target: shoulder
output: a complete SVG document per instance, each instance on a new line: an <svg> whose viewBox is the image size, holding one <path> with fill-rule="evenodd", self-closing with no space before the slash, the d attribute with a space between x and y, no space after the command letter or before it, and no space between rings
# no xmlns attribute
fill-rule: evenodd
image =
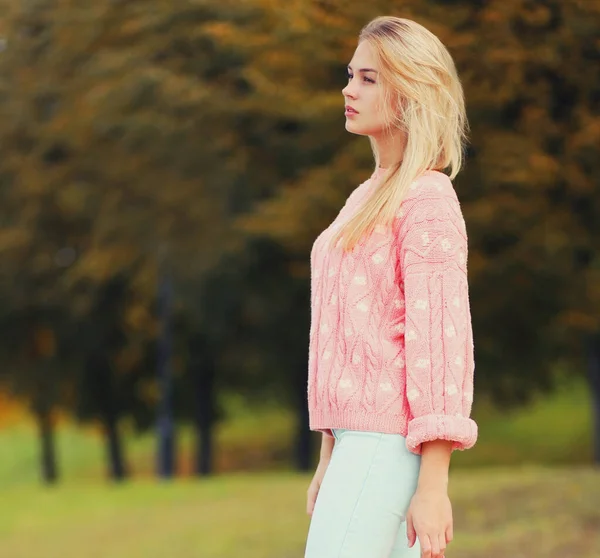
<svg viewBox="0 0 600 558"><path fill-rule="evenodd" d="M439 228L444 223L461 231L466 235L466 228L459 200L451 180L447 175L437 171L428 171L412 182L403 201L399 215L399 232L406 234L412 227L430 227Z"/></svg>
<svg viewBox="0 0 600 558"><path fill-rule="evenodd" d="M410 185L407 194L406 199L421 200L429 198L436 198L448 196L457 197L451 179L445 174L438 171L426 171L414 180Z"/></svg>
<svg viewBox="0 0 600 558"><path fill-rule="evenodd" d="M452 182L446 174L436 171L426 171L411 183L402 204L402 215L406 216L411 213L427 213L432 218L435 216L458 217L462 218L460 203Z"/></svg>

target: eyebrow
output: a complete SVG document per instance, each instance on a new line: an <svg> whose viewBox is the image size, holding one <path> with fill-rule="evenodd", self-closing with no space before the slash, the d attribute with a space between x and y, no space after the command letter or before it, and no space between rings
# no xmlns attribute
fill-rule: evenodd
<svg viewBox="0 0 600 558"><path fill-rule="evenodd" d="M378 73L375 69L367 68L363 68L358 70L360 72L371 72ZM352 69L350 65L349 66L348 64L347 69L352 71Z"/></svg>

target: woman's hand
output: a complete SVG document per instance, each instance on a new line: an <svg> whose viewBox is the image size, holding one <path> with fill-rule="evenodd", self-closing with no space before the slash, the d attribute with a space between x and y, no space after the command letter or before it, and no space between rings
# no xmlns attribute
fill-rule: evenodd
<svg viewBox="0 0 600 558"><path fill-rule="evenodd" d="M321 484L330 460L330 458L322 455L314 475L307 492L307 507L306 511L309 516L312 516L313 511Z"/></svg>
<svg viewBox="0 0 600 558"><path fill-rule="evenodd" d="M453 524L451 503L446 490L436 489L424 489L418 488L411 500L407 514L407 530L409 547L414 546L417 536L421 545L421 558L443 558L447 544L453 539Z"/></svg>

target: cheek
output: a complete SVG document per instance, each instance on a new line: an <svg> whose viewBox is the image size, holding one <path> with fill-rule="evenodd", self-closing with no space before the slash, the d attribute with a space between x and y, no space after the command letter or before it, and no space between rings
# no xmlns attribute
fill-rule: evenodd
<svg viewBox="0 0 600 558"><path fill-rule="evenodd" d="M374 111L374 119L379 126L389 126L387 125L396 126L398 123L398 118L399 110L393 102L387 99L380 97L377 100L374 106L376 107Z"/></svg>
<svg viewBox="0 0 600 558"><path fill-rule="evenodd" d="M363 117L370 121L375 118L379 118L381 111L381 104L377 95L373 94L373 92L368 90L368 88L364 88L358 97L359 100L357 104L360 111L360 119L363 120Z"/></svg>
<svg viewBox="0 0 600 558"><path fill-rule="evenodd" d="M373 96L372 105L373 109L373 113L377 118L382 120L386 118L386 117L390 112L389 110L385 111L386 104L386 100L379 90L376 95Z"/></svg>
<svg viewBox="0 0 600 558"><path fill-rule="evenodd" d="M372 102L370 104L371 109L370 114L374 124L383 125L389 117L390 113L390 109L386 110L385 101L382 96L379 94L373 96Z"/></svg>
<svg viewBox="0 0 600 558"><path fill-rule="evenodd" d="M347 128L356 133L368 135L377 135L385 128L386 116L384 105L385 100L380 90L365 89L361 93L361 113L358 119L347 120Z"/></svg>

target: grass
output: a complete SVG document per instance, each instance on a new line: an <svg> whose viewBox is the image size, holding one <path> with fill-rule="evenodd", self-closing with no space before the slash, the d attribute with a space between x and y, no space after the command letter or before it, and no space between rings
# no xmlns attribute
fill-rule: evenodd
<svg viewBox="0 0 600 558"><path fill-rule="evenodd" d="M38 441L32 423L22 418L0 428L0 557L5 558L109 558L152 558L167 555L171 558L301 558L310 519L305 513L305 495L311 476L290 471L291 454L290 441L295 416L272 405L250 410L233 398L228 402L232 419L219 426L216 433L216 469L221 473L209 479L180 478L168 484L154 481L154 437L151 433L138 437L125 430L126 452L134 480L117 486L101 481L104 476L104 446L98 429L63 422L57 430L57 448L62 483L53 489L38 485ZM454 453L450 487L455 519L455 538L447 553L447 558L529 558L600 557L600 471L591 468L591 411L585 384L574 382L549 398L541 399L528 408L505 414L480 405L474 412L480 435L475 449ZM189 472L192 432L181 427L178 442L181 474ZM243 469L256 471L232 473Z"/></svg>
<svg viewBox="0 0 600 558"><path fill-rule="evenodd" d="M532 405L509 413L480 408L474 410L474 416L479 428L479 436L476 446L467 452L456 452L452 459L456 467L538 464L550 465L587 464L592 463L592 416L591 401L587 384L582 380L564 384L556 393L548 397L539 397Z"/></svg>
<svg viewBox="0 0 600 558"><path fill-rule="evenodd" d="M238 470L287 469L291 460L290 436L294 423L294 416L279 409L265 407L250 417L245 410L229 422L219 425L215 430L215 470L221 472L232 472ZM81 427L67 421L61 421L56 431L56 447L59 475L65 481L88 481L105 477L105 453L104 440L100 430L94 426ZM27 417L0 429L0 489L16 485L37 483L39 476L39 442L34 423ZM124 448L130 474L137 477L147 477L155 474L155 436L153 431L138 436L124 424ZM178 473L183 476L190 475L192 468L192 454L195 441L192 429L183 425L177 431L178 462Z"/></svg>
<svg viewBox="0 0 600 558"><path fill-rule="evenodd" d="M3 490L0 511L0 556L8 558L110 558L233 558L301 558L310 519L305 513L305 496L310 476L286 472L225 474L206 480L183 480L162 484L147 480L138 480L119 486L81 482L65 484L53 489L41 489L35 486L21 486ZM546 468L529 466L471 471L461 470L452 473L450 489L454 513L455 537L447 552L447 558L505 558L563 558L567 556L590 558L600 556L600 472L585 468Z"/></svg>
<svg viewBox="0 0 600 558"><path fill-rule="evenodd" d="M534 464L549 465L590 465L592 458L592 427L590 401L586 385L582 382L575 382L564 387L551 397L541 399L529 407L509 413L502 413L481 405L475 409L473 415L479 426L479 436L476 446L470 451L453 453L453 468ZM273 405L264 405L259 409L247 409L238 399L232 398L227 402L231 419L219 425L215 433L215 470L221 472L271 470L286 470L292 460L291 439L295 424L294 414ZM104 442L99 430L93 427L80 427L63 421L57 431L57 453L61 478L67 481L87 481L105 477L105 457ZM0 428L0 488L21 484L37 483L38 479L38 439L33 423L22 418ZM154 475L155 439L153 431L137 437L130 429L124 428L125 452L130 470L136 478ZM194 433L188 428L181 426L178 430L179 474L184 476L190 473ZM319 435L315 434L315 449L318 450Z"/></svg>

